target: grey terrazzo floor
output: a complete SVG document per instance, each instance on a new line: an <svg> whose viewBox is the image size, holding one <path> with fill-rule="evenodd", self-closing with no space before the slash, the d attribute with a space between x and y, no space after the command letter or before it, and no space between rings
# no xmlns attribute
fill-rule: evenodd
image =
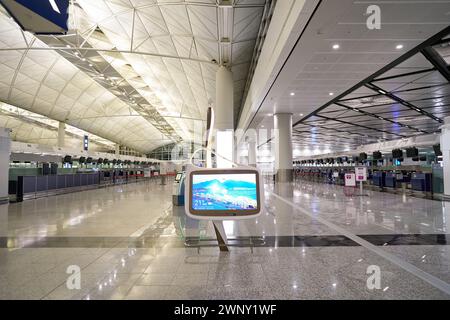
<svg viewBox="0 0 450 320"><path fill-rule="evenodd" d="M231 248L229 253L221 253L215 248L183 248L184 236L212 237L213 231L209 224L188 219L181 208L171 208L171 185L162 186L152 181L137 184L57 196L0 207L0 299L294 299L450 299L449 295L369 250L356 244L333 245L337 232L269 194L273 191L301 208L357 235L392 236L414 234L435 235L448 234L450 216L448 203L368 191L369 197L345 196L343 188L303 182L290 185L266 186L266 211L256 220L224 223L229 238L251 236L275 239L274 245L255 248ZM382 249L448 283L450 279L449 265L450 251L448 244L427 244L409 245L407 241L398 245L385 245ZM81 290L68 290L66 283L68 278L67 267L73 265L81 267ZM381 272L381 290L367 289L367 267L377 265ZM288 240L307 236L321 236L329 242L294 242L291 247Z"/></svg>

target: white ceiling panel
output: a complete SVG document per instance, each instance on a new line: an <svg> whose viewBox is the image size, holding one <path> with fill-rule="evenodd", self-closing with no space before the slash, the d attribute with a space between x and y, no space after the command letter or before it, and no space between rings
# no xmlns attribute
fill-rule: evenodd
<svg viewBox="0 0 450 320"><path fill-rule="evenodd" d="M221 7L213 0L192 1L112 0L79 0L70 8L71 16L69 23L71 29L67 36L43 37L36 38L27 32L22 32L3 10L0 16L0 49L7 49L0 54L0 100L57 120L68 123L102 137L142 152L148 152L171 141L148 116L136 111L134 104L121 98L121 88L131 88L135 92L126 92L138 97L140 105L155 111L180 136L191 140L196 120L204 127L207 109L215 97L215 73L219 64L225 61L235 74L235 112L239 110L249 66L253 53L266 1L236 1L231 10ZM76 50L70 39L82 39L75 43ZM107 78L108 74L120 75L116 77ZM225 34L230 44L223 42ZM64 50L53 50L54 46ZM112 80L112 86L105 83Z"/></svg>

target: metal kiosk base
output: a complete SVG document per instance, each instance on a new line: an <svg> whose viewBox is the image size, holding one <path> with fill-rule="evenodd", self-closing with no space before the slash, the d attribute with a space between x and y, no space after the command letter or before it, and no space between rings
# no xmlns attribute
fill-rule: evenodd
<svg viewBox="0 0 450 320"><path fill-rule="evenodd" d="M260 247L265 245L265 240L260 237L244 237L236 239L227 239L225 231L223 227L223 221L214 221L213 224L217 239L212 239L186 238L185 242L185 246L189 248L197 248L197 252L200 253L200 249L203 247L219 247L221 252L229 252L229 247L250 247L252 255L254 251L253 248L256 247Z"/></svg>

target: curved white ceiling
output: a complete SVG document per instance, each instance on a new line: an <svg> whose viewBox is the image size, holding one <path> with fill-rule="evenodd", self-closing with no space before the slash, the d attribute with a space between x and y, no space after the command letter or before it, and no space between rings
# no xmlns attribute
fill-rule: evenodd
<svg viewBox="0 0 450 320"><path fill-rule="evenodd" d="M69 124L107 139L145 153L172 141L161 127L170 127L176 135L186 140L192 139L195 126L203 128L209 103L214 103L216 62L228 64L233 71L235 83L235 111L239 109L264 9L265 0L235 0L233 8L222 6L214 0L204 1L83 0L77 0L71 8L70 32L68 36L46 37L36 38L27 32L23 33L14 21L3 12L0 17L0 100L10 104ZM80 63L74 62L74 58L84 59L99 72L113 70L116 82L113 86L106 86ZM118 96L117 90L125 84L133 89L133 93L139 101L131 103ZM58 42L69 43L74 50L69 52L67 47L57 51L53 47ZM153 114L163 124L159 126L148 118ZM67 55L77 52L77 56L68 60ZM76 38L77 43L69 42Z"/></svg>

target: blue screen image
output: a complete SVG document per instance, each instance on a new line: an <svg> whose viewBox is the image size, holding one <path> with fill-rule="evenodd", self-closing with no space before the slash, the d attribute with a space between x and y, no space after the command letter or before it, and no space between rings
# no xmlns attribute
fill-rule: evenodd
<svg viewBox="0 0 450 320"><path fill-rule="evenodd" d="M257 209L257 196L258 194L256 182L256 174L194 174L192 177L192 208L197 211L224 210L253 210Z"/></svg>

